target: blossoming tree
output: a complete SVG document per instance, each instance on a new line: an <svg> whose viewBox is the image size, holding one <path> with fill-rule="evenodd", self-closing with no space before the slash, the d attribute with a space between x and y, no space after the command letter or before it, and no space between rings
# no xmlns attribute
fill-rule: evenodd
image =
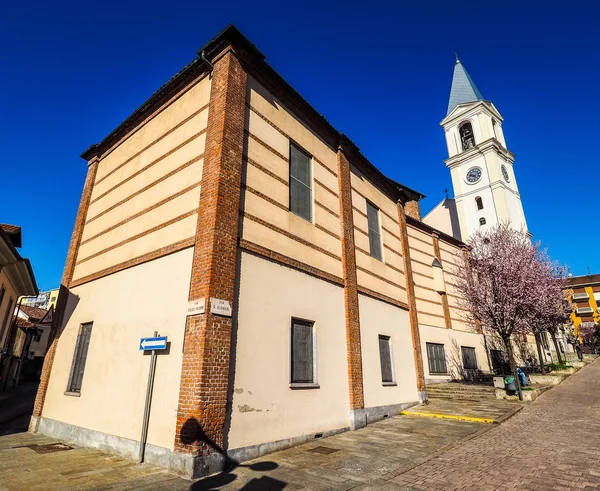
<svg viewBox="0 0 600 491"><path fill-rule="evenodd" d="M555 324L557 319L562 317L563 295L562 290L566 270L551 261L546 251L537 243L532 243L528 234L511 228L509 224L502 224L490 229L478 232L472 236L469 242L470 252L464 255L463 262L456 270L456 289L469 320L489 333L499 336L502 340L513 372L516 368L514 352L511 339L514 335L531 333Z"/></svg>

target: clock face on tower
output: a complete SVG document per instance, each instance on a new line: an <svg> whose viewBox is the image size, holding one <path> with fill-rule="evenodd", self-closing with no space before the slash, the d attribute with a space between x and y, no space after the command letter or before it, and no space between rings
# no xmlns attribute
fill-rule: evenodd
<svg viewBox="0 0 600 491"><path fill-rule="evenodd" d="M508 182L510 181L508 173L506 168L505 165L503 165L501 167L501 171L504 179L507 183Z"/></svg>
<svg viewBox="0 0 600 491"><path fill-rule="evenodd" d="M480 180L482 175L482 172L480 167L473 167L468 170L468 171L466 175L466 179L467 183L472 184L474 184Z"/></svg>

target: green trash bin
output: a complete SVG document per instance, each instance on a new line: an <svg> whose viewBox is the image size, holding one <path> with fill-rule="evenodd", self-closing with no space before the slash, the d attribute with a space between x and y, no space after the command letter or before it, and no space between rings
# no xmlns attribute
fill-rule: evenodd
<svg viewBox="0 0 600 491"><path fill-rule="evenodd" d="M504 378L505 388L507 391L512 392L516 392L517 389L515 383L515 377L513 376L508 376Z"/></svg>

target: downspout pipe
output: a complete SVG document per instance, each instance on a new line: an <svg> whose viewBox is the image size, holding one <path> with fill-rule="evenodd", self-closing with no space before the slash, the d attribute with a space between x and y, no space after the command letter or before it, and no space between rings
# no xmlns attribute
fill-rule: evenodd
<svg viewBox="0 0 600 491"><path fill-rule="evenodd" d="M210 72L210 76L212 79L212 74L214 69L214 65L206 58L204 49L202 50L200 54L200 56L203 62L207 64L209 67Z"/></svg>

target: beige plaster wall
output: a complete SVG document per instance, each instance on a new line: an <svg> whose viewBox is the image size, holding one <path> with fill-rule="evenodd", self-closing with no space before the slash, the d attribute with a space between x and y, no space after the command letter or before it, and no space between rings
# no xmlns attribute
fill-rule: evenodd
<svg viewBox="0 0 600 491"><path fill-rule="evenodd" d="M9 306L10 300L12 297L12 308L13 312L17 304L19 295L9 277L7 273L7 268L3 268L0 272L0 287L4 285L5 291L3 300L0 306L0 346L3 346L10 330L10 324L13 313L9 313L7 322L5 326L4 332L2 332L3 323Z"/></svg>
<svg viewBox="0 0 600 491"><path fill-rule="evenodd" d="M334 429L348 427L349 402L343 289L332 284L243 252L241 256L241 266L237 342L232 354L235 358L235 377L229 445L232 449ZM291 317L314 321L317 344L317 375L320 389L290 389Z"/></svg>
<svg viewBox="0 0 600 491"><path fill-rule="evenodd" d="M406 286L404 272L404 261L402 256L400 235L396 204L385 195L355 168L351 167L352 202L353 206L354 234L356 250L356 257L358 285L396 300L407 302ZM367 200L379 209L380 232L382 241L382 261L371 257L368 235Z"/></svg>
<svg viewBox="0 0 600 491"><path fill-rule="evenodd" d="M248 80L250 105L246 126L248 132L247 145L248 162L244 162L245 170L243 180L242 212L246 215L242 224L242 238L289 257L340 277L342 272L336 151L327 145L271 94L250 76ZM312 220L308 221L289 212L289 151L291 140L312 156Z"/></svg>
<svg viewBox="0 0 600 491"><path fill-rule="evenodd" d="M194 236L202 173L210 90L210 79L206 78L194 84L100 159L73 278L79 279Z"/></svg>
<svg viewBox="0 0 600 491"><path fill-rule="evenodd" d="M396 404L418 400L413 352L408 311L363 295L359 295L359 303L363 377L363 384L365 407L372 407ZM379 346L379 335L390 336L391 340L395 386L382 386Z"/></svg>
<svg viewBox="0 0 600 491"><path fill-rule="evenodd" d="M68 310L73 310L60 337L57 348L42 416L117 436L139 440L141 429L150 357L139 351L140 338L154 335L155 330L166 336L171 344L169 353L158 356L149 428L148 443L162 447L173 449L181 365L182 349L193 249L189 248L74 288L72 292L76 297L69 305ZM93 322L92 332L80 397L65 396L79 326L87 322Z"/></svg>
<svg viewBox="0 0 600 491"><path fill-rule="evenodd" d="M489 372L489 366L485 349L484 340L483 336L474 332L467 332L430 326L420 323L419 325L425 377L435 379L453 378L452 374L456 377L459 372L458 368L462 366L462 359L460 348L462 346L475 348L477 357L478 367L485 372ZM449 373L446 377L438 374L430 374L426 346L427 342L434 343L443 344L446 356L446 361ZM419 319L421 323L421 315Z"/></svg>

